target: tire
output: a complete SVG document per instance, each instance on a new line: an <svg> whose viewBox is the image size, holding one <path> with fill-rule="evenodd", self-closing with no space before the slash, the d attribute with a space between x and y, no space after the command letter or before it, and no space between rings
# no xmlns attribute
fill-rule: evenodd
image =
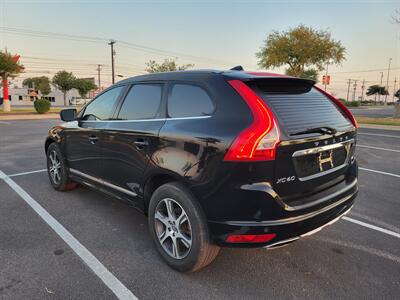
<svg viewBox="0 0 400 300"><path fill-rule="evenodd" d="M79 186L77 183L73 182L69 179L68 173L68 169L65 164L65 161L62 155L59 146L55 143L53 143L48 146L46 157L47 157L47 171L49 178L51 184L54 189L58 191L65 191L74 189Z"/></svg>
<svg viewBox="0 0 400 300"><path fill-rule="evenodd" d="M203 268L209 264L215 259L219 252L219 247L210 243L207 223L203 211L195 198L189 190L181 184L176 182L172 182L163 185L156 189L151 198L149 205L149 228L155 244L158 251L161 256L170 267L181 272L194 272Z"/></svg>

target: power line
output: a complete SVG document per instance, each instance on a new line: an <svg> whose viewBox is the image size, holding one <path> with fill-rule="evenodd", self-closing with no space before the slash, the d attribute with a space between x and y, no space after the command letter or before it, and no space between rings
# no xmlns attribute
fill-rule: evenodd
<svg viewBox="0 0 400 300"><path fill-rule="evenodd" d="M84 36L67 34L32 30L16 28L6 27L0 27L0 31L9 34L22 35L34 37L49 38L65 40L70 40L84 42L103 43L109 41L109 39L97 37L89 36ZM123 47L148 53L168 55L185 57L194 60L200 61L204 61L226 65L232 65L235 63L228 62L224 62L205 57L191 55L183 53L151 47L121 40L114 40L117 42Z"/></svg>

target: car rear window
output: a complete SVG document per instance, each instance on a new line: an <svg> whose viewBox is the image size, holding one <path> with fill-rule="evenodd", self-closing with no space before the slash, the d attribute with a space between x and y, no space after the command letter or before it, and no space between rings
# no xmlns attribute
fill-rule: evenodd
<svg viewBox="0 0 400 300"><path fill-rule="evenodd" d="M185 84L175 84L172 89L168 98L168 115L171 117L187 117L202 116L211 114L214 110L214 106L211 99L205 90L198 86L191 85Z"/></svg>
<svg viewBox="0 0 400 300"><path fill-rule="evenodd" d="M266 80L260 83L249 84L256 92L274 112L281 124L288 134L293 134L310 128L319 127L332 127L340 131L344 131L352 128L351 122L347 119L330 99L314 88L312 83L304 81L283 79L284 80Z"/></svg>

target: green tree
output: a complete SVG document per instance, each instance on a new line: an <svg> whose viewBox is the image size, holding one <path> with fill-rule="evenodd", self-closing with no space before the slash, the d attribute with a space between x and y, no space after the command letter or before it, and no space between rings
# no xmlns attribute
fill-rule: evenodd
<svg viewBox="0 0 400 300"><path fill-rule="evenodd" d="M45 76L40 76L42 77L36 77L28 78L23 81L23 85L26 86L28 86L30 88L34 88L40 91L44 96L48 95L51 91L50 80L49 78Z"/></svg>
<svg viewBox="0 0 400 300"><path fill-rule="evenodd" d="M323 70L327 63L339 65L345 58L346 49L342 46L341 42L333 39L328 31L318 30L301 25L287 31L275 31L268 35L260 51L256 53L258 59L258 65L262 68L266 68L287 66L286 74L299 77L304 75L306 68L314 68L319 71Z"/></svg>
<svg viewBox="0 0 400 300"><path fill-rule="evenodd" d="M180 71L185 70L194 66L195 65L191 64L177 65L176 60L172 59L163 59L165 60L161 63L157 63L155 60L151 60L145 64L147 66L145 70L149 73L165 72L172 71Z"/></svg>
<svg viewBox="0 0 400 300"><path fill-rule="evenodd" d="M389 95L388 91L387 91L386 87L378 85L373 85L369 87L366 93L366 95L370 96L373 95Z"/></svg>
<svg viewBox="0 0 400 300"><path fill-rule="evenodd" d="M0 51L0 77L2 81L3 89L3 111L8 112L11 110L10 103L8 99L8 78L13 78L15 77L24 70L24 66L18 62L20 56L16 55L13 55L7 52Z"/></svg>
<svg viewBox="0 0 400 300"><path fill-rule="evenodd" d="M91 80L85 79L76 79L74 83L74 89L75 87L78 91L81 97L84 98L86 97L87 93L93 90L97 89L97 85Z"/></svg>
<svg viewBox="0 0 400 300"><path fill-rule="evenodd" d="M67 105L66 96L67 92L73 88L74 88L76 79L74 75L70 72L63 70L64 71L60 71L55 74L52 80L53 85L63 92L64 103L65 107Z"/></svg>
<svg viewBox="0 0 400 300"><path fill-rule="evenodd" d="M317 69L315 69L311 68L304 71L300 76L302 78L314 80L316 82L318 82L318 78L319 74Z"/></svg>

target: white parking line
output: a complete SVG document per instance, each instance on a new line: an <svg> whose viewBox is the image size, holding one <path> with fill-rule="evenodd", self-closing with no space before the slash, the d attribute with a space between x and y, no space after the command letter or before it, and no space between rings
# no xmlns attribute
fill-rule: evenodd
<svg viewBox="0 0 400 300"><path fill-rule="evenodd" d="M8 175L8 177L14 177L18 176L31 174L36 173L45 172L48 170L46 169L39 169L41 170L37 170L25 172L12 174Z"/></svg>
<svg viewBox="0 0 400 300"><path fill-rule="evenodd" d="M394 135L382 134L366 133L358 132L357 135L363 135L378 136L385 137L396 138L400 138L400 136L398 135Z"/></svg>
<svg viewBox="0 0 400 300"><path fill-rule="evenodd" d="M358 144L357 147L366 148L374 149L376 150L380 150L394 152L400 153L400 150L391 149L378 147L372 146L362 145Z"/></svg>
<svg viewBox="0 0 400 300"><path fill-rule="evenodd" d="M400 238L400 233L395 232L390 230L385 229L374 225L357 220L354 219L346 216L345 215L342 219L359 225L375 230L381 232L395 237Z"/></svg>
<svg viewBox="0 0 400 300"><path fill-rule="evenodd" d="M359 170L361 170L377 173L379 174L391 176L400 178L400 175L386 172L376 170L360 167L359 166Z"/></svg>
<svg viewBox="0 0 400 300"><path fill-rule="evenodd" d="M135 295L114 276L91 252L84 246L61 224L52 216L35 200L24 190L8 176L0 170L0 179L4 180L41 218L48 224L87 265L119 299L138 299Z"/></svg>

